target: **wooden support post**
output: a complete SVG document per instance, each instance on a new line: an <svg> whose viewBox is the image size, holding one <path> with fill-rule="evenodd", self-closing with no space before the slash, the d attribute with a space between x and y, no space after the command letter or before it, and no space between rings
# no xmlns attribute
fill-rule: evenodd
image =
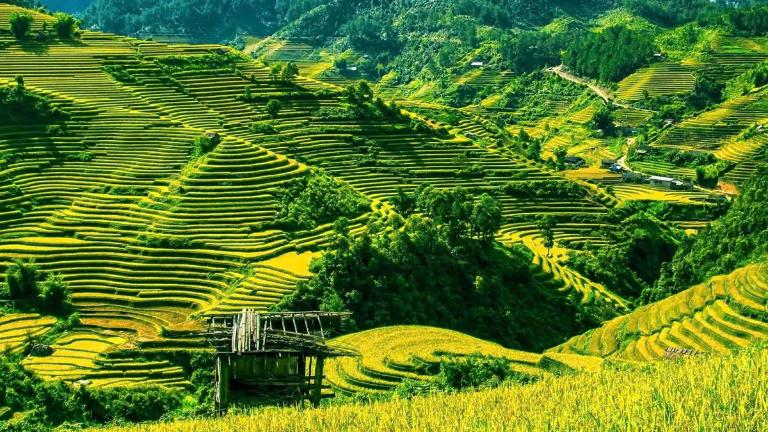
<svg viewBox="0 0 768 432"><path fill-rule="evenodd" d="M322 394L322 390L323 378L324 358L322 355L318 355L315 367L314 381L311 398L312 403L315 407L319 406Z"/></svg>
<svg viewBox="0 0 768 432"><path fill-rule="evenodd" d="M216 382L214 400L217 413L221 413L225 412L228 406L229 398L230 368L229 361L221 355L217 356L216 369Z"/></svg>

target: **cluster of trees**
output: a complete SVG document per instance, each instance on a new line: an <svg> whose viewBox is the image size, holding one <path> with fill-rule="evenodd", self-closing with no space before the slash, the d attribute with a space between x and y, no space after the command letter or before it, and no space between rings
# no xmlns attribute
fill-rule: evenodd
<svg viewBox="0 0 768 432"><path fill-rule="evenodd" d="M655 284L643 292L642 301L651 302L659 300L688 288L718 274L726 274L765 256L768 252L768 208L765 204L765 198L768 194L768 168L761 166L743 186L741 193L725 215L700 231L696 236L684 238L679 249L672 260L663 266L660 276Z"/></svg>
<svg viewBox="0 0 768 432"><path fill-rule="evenodd" d="M60 274L52 273L44 275L34 261L15 260L7 269L4 282L0 287L0 297L16 301L22 304L26 304L54 314L68 314L71 310L69 287Z"/></svg>
<svg viewBox="0 0 768 432"><path fill-rule="evenodd" d="M180 34L215 42L228 40L240 33L259 35L266 35L275 32L284 22L278 4L285 9L290 2L269 0L96 0L86 10L84 15L87 23L95 26L104 31L133 35L170 34Z"/></svg>
<svg viewBox="0 0 768 432"><path fill-rule="evenodd" d="M756 88L768 84L768 62L759 64L739 76L734 78L726 83L724 91L726 97L730 98L744 95Z"/></svg>
<svg viewBox="0 0 768 432"><path fill-rule="evenodd" d="M590 248L570 254L568 265L592 280L603 284L610 289L629 299L637 299L644 290L652 286L659 276L663 265L674 257L683 234L672 228L650 213L632 206L624 206L613 209L607 218L611 228L596 233L608 241L608 245L600 248Z"/></svg>
<svg viewBox="0 0 768 432"><path fill-rule="evenodd" d="M0 428L9 432L20 432L50 430L54 427L63 424L86 426L114 422L135 422L157 420L166 414L181 407L182 393L157 387L139 388L119 388L107 390L93 390L85 386L74 387L59 381L47 382L20 365L16 356L7 353L0 356L0 375L4 381L0 389L0 405L10 408L12 412L24 413L23 416L10 422L0 422Z"/></svg>
<svg viewBox="0 0 768 432"><path fill-rule="evenodd" d="M294 179L278 192L277 197L280 207L273 223L275 227L288 230L309 230L320 224L332 222L340 217L354 218L361 215L370 209L370 202L346 184L340 182L320 171L314 171L299 179Z"/></svg>
<svg viewBox="0 0 768 432"><path fill-rule="evenodd" d="M500 227L503 220L501 203L486 192L476 200L465 190L461 188L449 189L438 189L426 184L422 184L410 194L401 188L397 190L397 195L391 200L398 213L406 217L416 212L422 213L446 230L446 234L449 239L456 240L463 238L474 238L488 242L492 240L495 233Z"/></svg>
<svg viewBox="0 0 768 432"><path fill-rule="evenodd" d="M329 119L387 119L395 121L403 121L407 119L393 100L387 105L380 97L376 97L372 89L366 81L360 81L356 84L346 86L342 93L342 101L341 108L322 108L316 111L315 115Z"/></svg>
<svg viewBox="0 0 768 432"><path fill-rule="evenodd" d="M80 22L74 16L60 12L54 14L54 21L49 25L47 21L42 23L42 28L36 37L41 40L45 40L51 37L51 35L55 35L62 39L71 39L80 36L79 30ZM28 36L32 29L34 22L34 17L28 13L22 12L13 12L9 17L10 32L18 39L22 39Z"/></svg>
<svg viewBox="0 0 768 432"><path fill-rule="evenodd" d="M500 188L506 194L519 197L542 198L568 198L575 199L582 198L588 195L588 190L576 183L571 181L545 180L531 180L527 181L512 181L507 183Z"/></svg>
<svg viewBox="0 0 768 432"><path fill-rule="evenodd" d="M726 16L726 21L734 31L742 35L749 36L763 36L768 35L768 5L760 5L749 8L737 8L729 12Z"/></svg>
<svg viewBox="0 0 768 432"><path fill-rule="evenodd" d="M273 81L281 81L285 83L290 83L295 77L299 75L299 69L297 65L293 62L289 62L285 64L274 64L270 69L270 79Z"/></svg>
<svg viewBox="0 0 768 432"><path fill-rule="evenodd" d="M38 95L26 89L23 77L17 75L15 85L5 86L0 87L0 125L22 125L48 123L65 119L67 114L53 106L48 98Z"/></svg>
<svg viewBox="0 0 768 432"><path fill-rule="evenodd" d="M597 32L587 32L576 38L568 47L563 55L563 63L578 74L608 82L621 80L649 62L653 58L654 50L654 44L652 35L645 31L635 30L622 25L616 25Z"/></svg>
<svg viewBox="0 0 768 432"><path fill-rule="evenodd" d="M725 6L726 1L698 0L623 0L623 5L633 12L655 23L666 26L674 26L698 20L714 14L719 14Z"/></svg>
<svg viewBox="0 0 768 432"><path fill-rule="evenodd" d="M499 203L490 196L474 198L462 190L440 190L425 186L412 194L402 192L392 201L399 213L371 222L360 236L351 237L346 220L338 220L335 225L337 233L332 245L323 256L311 264L313 275L309 280L300 283L295 291L281 302L279 309L294 310L352 311L354 328L364 329L395 324L422 324L454 329L522 349L540 350L560 342L567 336L593 325L567 299L538 289L529 268L532 257L525 247L503 248L492 243L492 234L500 222Z"/></svg>
<svg viewBox="0 0 768 432"><path fill-rule="evenodd" d="M219 51L203 55L178 55L158 57L153 61L168 72L175 72L195 70L206 70L225 69L229 70L236 69L238 63L244 60L241 55L233 51Z"/></svg>

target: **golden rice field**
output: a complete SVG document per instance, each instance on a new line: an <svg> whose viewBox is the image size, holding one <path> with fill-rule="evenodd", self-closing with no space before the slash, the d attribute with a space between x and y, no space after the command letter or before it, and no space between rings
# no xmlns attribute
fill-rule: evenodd
<svg viewBox="0 0 768 432"><path fill-rule="evenodd" d="M768 372L768 349L752 348L724 356L697 356L640 366L607 367L597 372L558 377L545 377L541 381L524 386L517 385L474 393L442 394L367 404L349 404L323 407L318 409L270 408L215 419L183 421L106 429L112 432L216 432L343 431L387 432L394 431L527 431L646 431L650 432L683 431L762 431L768 429L768 388L764 385Z"/></svg>
<svg viewBox="0 0 768 432"><path fill-rule="evenodd" d="M573 338L550 351L591 355L639 361L659 360L669 355L670 350L680 349L691 350L698 353L725 353L748 346L754 343L768 340L768 261L740 268L728 275L721 275L660 301L640 307L628 314L606 322L600 327Z"/></svg>
<svg viewBox="0 0 768 432"><path fill-rule="evenodd" d="M372 393L393 390L405 380L426 383L432 381L439 368L439 363L455 361L472 354L509 359L513 369L520 374L535 377L540 377L565 370L597 370L602 366L603 358L556 353L542 355L508 349L494 343L475 338L459 332L439 328L420 326L395 326L374 329L342 336L333 340L332 344L355 349L360 357L347 357L332 359L326 367L326 379L335 391L343 394Z"/></svg>
<svg viewBox="0 0 768 432"><path fill-rule="evenodd" d="M161 65L170 55L193 59L228 49L220 46L172 44L85 31L76 45L54 41L35 50L7 36L0 36L0 82L11 86L17 74L23 76L26 88L50 97L53 104L71 114L59 129L36 125L0 129L0 153L8 160L0 175L0 274L15 259L35 259L43 272L60 272L72 291L73 303L87 332L59 341L63 355L29 365L47 378L120 385L141 379L164 385L186 386L170 365L145 361L135 353L202 349L206 345L194 332L202 327L199 318L207 314L234 313L245 307L265 310L291 292L298 282L309 277L309 261L328 245L333 229L329 223L301 233L264 228L280 210L275 192L313 167L322 169L373 202L388 201L400 187L410 191L425 183L444 188L460 186L474 191L498 193L499 186L511 181L568 180L517 155L496 151L497 127L477 113L455 110L460 119L451 136L442 137L385 120L332 119L317 115L318 110L341 108L338 86L299 76L291 86L270 79L267 66L244 56L221 68L170 71ZM564 221L555 228L557 239L576 238L581 231L599 227L589 221L608 213L614 202L598 194L578 199L499 196L506 221L500 238L521 240L539 256L536 220L547 213ZM610 290L563 266L536 257L532 264L545 288L575 293L585 302L602 302L618 315L624 304ZM289 41L268 45L269 58L277 62L304 59L311 51L308 45ZM282 103L276 137L251 129L251 123L269 120L263 101L276 97ZM202 159L190 160L189 154L194 138L204 133L218 133L222 142ZM360 166L359 140L376 142L379 166ZM508 78L504 73L475 76L477 86ZM14 6L0 3L0 27L5 27ZM351 220L353 233L363 228L370 213ZM481 168L478 176L467 177L457 174L469 165ZM13 334L39 331L35 323L27 322ZM249 87L258 100L250 103L240 98ZM116 78L104 66L117 68L131 79Z"/></svg>
<svg viewBox="0 0 768 432"><path fill-rule="evenodd" d="M0 352L7 349L13 352L19 350L26 341L30 338L42 336L48 332L56 322L55 318L48 316L41 316L37 314L8 314L10 315L0 316Z"/></svg>

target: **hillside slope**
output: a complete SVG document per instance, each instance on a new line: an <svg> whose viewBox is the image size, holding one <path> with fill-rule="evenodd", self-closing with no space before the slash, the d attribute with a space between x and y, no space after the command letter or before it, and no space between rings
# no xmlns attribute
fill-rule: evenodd
<svg viewBox="0 0 768 432"><path fill-rule="evenodd" d="M464 128L492 140L495 132L469 119L455 135L446 135L407 121L350 115L347 100L338 87L302 78L289 82L272 79L266 66L216 45L172 45L86 31L80 40L41 42L0 37L0 81L10 90L17 75L23 77L26 92L47 97L69 117L52 124L7 125L0 128L0 169L0 272L14 259L35 259L43 272L61 273L73 292L73 303L88 331L76 337L101 342L86 344L87 369L71 361L61 377L128 384L152 375L163 384L187 385L177 370L170 371L162 361L138 366L129 359L151 355L172 359L174 350L200 349L205 344L191 333L200 329L200 315L238 311L245 306L265 310L293 289L297 281L308 276L308 261L328 243L333 227L324 223L307 230L286 230L275 226L281 188L307 175L310 168L320 168L373 203L373 212L382 210L382 201L396 196L399 186L409 191L426 182L437 187L463 187L476 193L489 192L501 200L506 221L499 238L508 244L521 242L534 251L540 285L614 315L625 308L624 300L603 286L590 281L547 255L536 236L539 217L549 214L563 222L554 229L555 236L589 241L589 235L578 234L604 225L596 218L607 213L611 203L598 193L530 198L504 192L502 187L512 181L533 187L540 183L570 184L569 180L513 154L503 154L460 135ZM196 158L192 153L196 138L215 135L220 142L211 152ZM0 4L0 27L6 27L9 14L18 8ZM274 98L281 106L274 123L265 106ZM351 232L361 229L369 215L352 218ZM39 14L35 26L48 17Z"/></svg>
<svg viewBox="0 0 768 432"><path fill-rule="evenodd" d="M331 343L344 347L353 348L361 357L340 358L331 360L326 369L326 379L334 390L343 394L372 393L393 390L408 380L421 384L426 384L434 380L441 362L459 361L471 355L480 355L506 359L511 362L512 369L522 376L540 378L555 372L600 369L602 358L563 354L536 354L513 350L454 331L422 326L393 326L373 329L336 338Z"/></svg>
<svg viewBox="0 0 768 432"><path fill-rule="evenodd" d="M657 302L640 307L631 313L609 321L602 326L583 335L575 337L550 351L614 357L642 361L662 359L680 349L701 353L723 353L768 339L768 261L744 267L724 276L716 276L709 281Z"/></svg>
<svg viewBox="0 0 768 432"><path fill-rule="evenodd" d="M675 430L702 430L722 432L736 430L764 430L768 425L765 414L768 398L763 379L768 373L768 349L754 349L726 356L705 356L661 363L642 368L616 368L601 373L545 378L537 383L485 391L390 400L363 405L353 404L326 407L316 410L298 408L266 409L209 420L192 420L110 429L115 432L206 431L424 431L536 431L569 430L575 431L620 430L666 431Z"/></svg>

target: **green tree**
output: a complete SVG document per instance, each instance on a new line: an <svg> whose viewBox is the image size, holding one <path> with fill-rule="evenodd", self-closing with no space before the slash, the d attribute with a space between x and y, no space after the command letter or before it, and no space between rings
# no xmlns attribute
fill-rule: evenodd
<svg viewBox="0 0 768 432"><path fill-rule="evenodd" d="M297 65L293 62L288 62L282 69L281 75L281 79L285 82L291 82L299 74L299 70Z"/></svg>
<svg viewBox="0 0 768 432"><path fill-rule="evenodd" d="M50 273L40 286L40 291L39 295L42 307L46 310L53 313L62 313L67 312L70 307L70 291L68 285L60 274Z"/></svg>
<svg viewBox="0 0 768 432"><path fill-rule="evenodd" d="M480 236L484 241L490 241L501 226L503 218L501 203L487 193L481 195L473 207L471 217L471 222L474 232Z"/></svg>
<svg viewBox="0 0 768 432"><path fill-rule="evenodd" d="M334 68L338 70L339 71L346 71L348 65L346 59L341 57L338 57L334 59Z"/></svg>
<svg viewBox="0 0 768 432"><path fill-rule="evenodd" d="M274 64L270 69L270 80L275 81L276 81L282 76L283 66L280 64Z"/></svg>
<svg viewBox="0 0 768 432"><path fill-rule="evenodd" d="M282 105L280 101L276 99L271 99L267 102L266 106L266 110L269 115L273 119L277 117L282 107Z"/></svg>
<svg viewBox="0 0 768 432"><path fill-rule="evenodd" d="M31 29L34 22L34 18L30 14L26 13L13 12L9 18L10 30L18 40L26 36Z"/></svg>
<svg viewBox="0 0 768 432"><path fill-rule="evenodd" d="M543 245L547 251L547 257L551 257L551 249L555 246L554 237L554 233L552 229L545 229L540 232L543 238Z"/></svg>
<svg viewBox="0 0 768 432"><path fill-rule="evenodd" d="M610 134L614 129L614 118L613 111L611 107L607 105L602 105L594 114L591 121L593 128L601 130L606 134Z"/></svg>
<svg viewBox="0 0 768 432"><path fill-rule="evenodd" d="M556 225L555 219L551 216L545 216L540 218L537 222L538 227L543 240L543 244L547 251L547 257L551 257L551 248L554 247L554 229Z"/></svg>
<svg viewBox="0 0 768 432"><path fill-rule="evenodd" d="M38 281L40 276L37 264L31 259L27 261L16 259L6 271L5 284L5 294L12 299L26 299L33 298L38 295Z"/></svg>
<svg viewBox="0 0 768 432"><path fill-rule="evenodd" d="M53 29L60 38L65 39L71 39L76 35L80 24L78 20L73 16L65 13L59 12L54 15L54 21L52 25Z"/></svg>

